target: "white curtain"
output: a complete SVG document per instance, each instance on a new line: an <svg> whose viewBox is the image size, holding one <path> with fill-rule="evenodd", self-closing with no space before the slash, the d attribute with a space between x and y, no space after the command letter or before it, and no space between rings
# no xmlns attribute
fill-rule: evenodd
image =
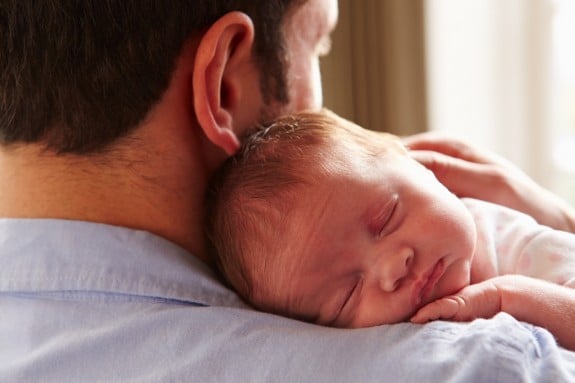
<svg viewBox="0 0 575 383"><path fill-rule="evenodd" d="M430 128L461 137L496 152L513 161L539 182L548 187L553 187L553 166L551 153L553 85L551 68L552 58L552 40L553 0L425 0L429 120Z"/></svg>

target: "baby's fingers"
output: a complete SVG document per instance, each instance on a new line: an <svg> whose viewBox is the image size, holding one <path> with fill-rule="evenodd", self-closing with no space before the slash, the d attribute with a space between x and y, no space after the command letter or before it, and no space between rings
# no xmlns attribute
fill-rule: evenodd
<svg viewBox="0 0 575 383"><path fill-rule="evenodd" d="M415 315L410 320L412 323L421 324L434 320L441 319L451 319L455 318L461 307L460 297L454 296L442 298L430 303L419 309Z"/></svg>

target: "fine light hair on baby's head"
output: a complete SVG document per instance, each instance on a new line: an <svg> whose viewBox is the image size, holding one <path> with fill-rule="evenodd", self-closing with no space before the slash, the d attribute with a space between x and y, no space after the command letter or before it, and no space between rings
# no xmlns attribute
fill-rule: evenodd
<svg viewBox="0 0 575 383"><path fill-rule="evenodd" d="M258 128L245 139L239 151L225 162L214 176L207 193L206 231L213 261L225 280L249 303L262 310L290 316L281 297L283 288L282 277L290 274L290 263L285 261L291 246L289 233L297 232L297 228L290 227L290 215L304 187L320 182L321 177L346 166L346 159L331 154L343 152L332 149L338 147L358 158L368 160L393 147L403 150L395 136L365 130L344 120L331 112L324 110L320 112L304 112L287 115Z"/></svg>

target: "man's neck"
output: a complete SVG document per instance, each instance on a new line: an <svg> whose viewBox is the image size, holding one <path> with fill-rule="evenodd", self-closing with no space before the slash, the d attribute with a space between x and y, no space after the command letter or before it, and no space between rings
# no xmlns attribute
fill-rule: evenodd
<svg viewBox="0 0 575 383"><path fill-rule="evenodd" d="M206 261L202 226L204 189L206 184L205 170L198 163L174 154L175 149L163 142L163 147L147 148L138 152L120 151L104 156L93 156L57 155L45 152L37 145L24 145L18 148L0 149L0 218L52 218L91 221L148 231L163 237L181 246L202 260Z"/></svg>

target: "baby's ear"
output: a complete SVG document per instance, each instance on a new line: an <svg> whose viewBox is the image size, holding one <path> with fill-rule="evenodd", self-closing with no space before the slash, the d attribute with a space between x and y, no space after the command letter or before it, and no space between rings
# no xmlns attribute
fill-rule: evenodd
<svg viewBox="0 0 575 383"><path fill-rule="evenodd" d="M244 121L247 113L252 111L254 121L249 123L255 123L261 106L253 96L254 88L259 91L259 74L255 67L252 52L254 41L254 27L250 17L240 12L230 12L219 19L209 28L201 39L199 43L194 64L193 81L194 110L199 123L208 139L231 155L239 148L240 144L238 137L238 125Z"/></svg>

